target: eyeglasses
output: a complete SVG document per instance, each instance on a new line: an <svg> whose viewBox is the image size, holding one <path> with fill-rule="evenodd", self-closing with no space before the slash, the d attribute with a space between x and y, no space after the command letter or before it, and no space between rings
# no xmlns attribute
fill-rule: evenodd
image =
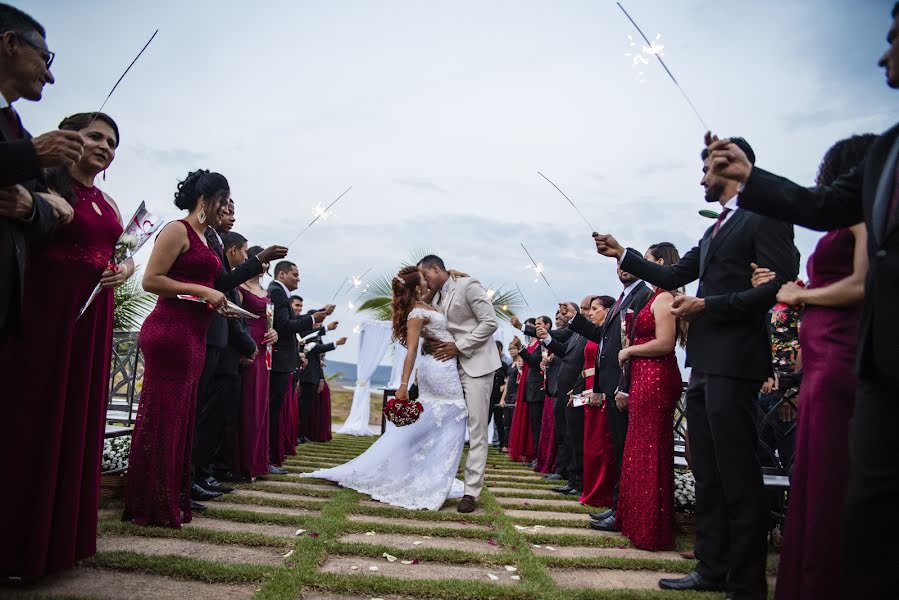
<svg viewBox="0 0 899 600"><path fill-rule="evenodd" d="M36 50L45 62L47 69L50 68L55 58L55 53L35 43L22 34L16 33L17 37L22 41Z"/></svg>

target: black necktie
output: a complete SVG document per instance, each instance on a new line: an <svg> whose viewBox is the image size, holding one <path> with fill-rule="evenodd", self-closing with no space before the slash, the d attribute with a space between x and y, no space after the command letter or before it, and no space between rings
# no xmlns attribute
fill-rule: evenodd
<svg viewBox="0 0 899 600"><path fill-rule="evenodd" d="M613 316L618 309L623 301L625 294L626 293L622 292L617 301L614 303L612 308L610 312Z"/></svg>
<svg viewBox="0 0 899 600"><path fill-rule="evenodd" d="M6 106L0 110L7 122L13 140L17 140L21 138L22 134L17 114L11 106Z"/></svg>

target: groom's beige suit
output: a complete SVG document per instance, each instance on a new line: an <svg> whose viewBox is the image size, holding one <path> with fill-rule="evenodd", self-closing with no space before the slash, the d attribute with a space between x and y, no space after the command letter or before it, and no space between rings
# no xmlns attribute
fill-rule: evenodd
<svg viewBox="0 0 899 600"><path fill-rule="evenodd" d="M490 402L494 372L500 367L501 363L493 338L497 325L494 308L483 286L476 280L469 278L455 278L450 277L434 299L434 303L447 318L448 330L453 336L459 352L458 360L460 377L468 412L469 450L465 470L465 494L477 498L482 490L488 452L488 441L487 437Z"/></svg>

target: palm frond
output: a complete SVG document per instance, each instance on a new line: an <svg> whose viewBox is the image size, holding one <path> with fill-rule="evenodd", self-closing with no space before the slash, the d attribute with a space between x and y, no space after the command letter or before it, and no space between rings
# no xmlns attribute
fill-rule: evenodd
<svg viewBox="0 0 899 600"><path fill-rule="evenodd" d="M138 331L143 320L155 306L157 300L156 296L143 290L137 271L120 286L114 290L114 305L113 328L117 331Z"/></svg>

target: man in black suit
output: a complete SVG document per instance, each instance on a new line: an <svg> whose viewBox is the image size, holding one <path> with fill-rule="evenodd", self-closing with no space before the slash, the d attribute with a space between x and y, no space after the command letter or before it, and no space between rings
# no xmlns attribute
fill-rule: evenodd
<svg viewBox="0 0 899 600"><path fill-rule="evenodd" d="M537 345L533 351L528 351L527 347L522 347L520 351L521 358L529 366L526 382L525 401L529 404L530 414L530 420L535 450L535 458L539 450L543 408L546 395L545 382L545 374L541 367L543 359L543 345ZM548 331L552 328L552 322L548 316L539 316L534 321L534 325L537 329L541 327ZM537 458L529 466L535 466ZM528 334L527 327L524 333Z"/></svg>
<svg viewBox="0 0 899 600"><path fill-rule="evenodd" d="M628 391L618 389L621 373L618 357L621 347L621 319L630 309L636 314L645 304L651 292L646 284L633 275L618 268L618 277L624 289L616 302L610 309L602 325L594 325L586 315L587 311L574 315L568 327L588 340L593 341L599 345L591 401L597 405L606 402L608 414L608 423L611 433L617 470L620 476L628 423L628 414L625 407L619 407L615 400L616 393ZM613 506L601 513L591 513L591 527L602 530L619 530L616 517L617 500L620 481L616 481L613 493ZM560 310L574 313L572 306L560 305Z"/></svg>
<svg viewBox="0 0 899 600"><path fill-rule="evenodd" d="M221 403L227 401L227 396L215 393L214 379L223 351L229 346L229 341L241 349L240 353L246 357L255 351L255 344L237 319L227 319L215 312L211 317L207 335L204 365L198 385L195 434L192 451L193 484L191 491L194 501L212 499L226 487L217 483L206 470L213 457L223 431L226 407ZM263 264L285 256L288 248L281 246L271 246L232 269L227 258L221 236L231 230L235 222L234 201L230 199L223 206L219 214L213 216L211 226L206 229L205 234L208 245L221 259L221 267L214 284L215 289L222 291L231 302L241 304L236 291L237 286L263 272Z"/></svg>
<svg viewBox="0 0 899 600"><path fill-rule="evenodd" d="M273 474L286 474L285 470L274 464L275 450L278 440L280 413L288 383L289 375L297 370L299 359L297 335L305 335L313 331L335 309L334 305L328 305L322 310L309 315L296 316L290 307L289 298L298 285L300 280L296 264L285 260L277 263L274 272L274 279L268 289L274 309L274 328L278 335L278 341L273 347L272 366L270 374L270 412L269 431L271 464L269 471Z"/></svg>
<svg viewBox="0 0 899 600"><path fill-rule="evenodd" d="M895 125L875 140L864 163L826 188L805 188L752 165L746 154L730 140L715 141L709 145L714 172L744 185L739 197L739 207L817 230L831 230L865 222L868 233L868 267L860 326L856 368L859 378L849 436L850 476L844 524L846 598L896 598L895 568L899 561L899 549L887 541L899 535L899 457L895 440L899 418L899 371L896 367L895 355L899 337L899 324L894 306L899 298L899 187L896 173L899 166L899 125ZM878 64L885 69L888 87L899 90L899 2L892 9L887 49Z"/></svg>
<svg viewBox="0 0 899 600"><path fill-rule="evenodd" d="M334 342L325 343L323 338L325 331L333 331L338 325L338 321L333 321L321 330L318 336L305 344L304 354L307 360L307 365L299 371L299 418L300 436L297 443L306 443L310 441L306 434L309 430L311 417L314 405L318 400L324 386L325 380L322 362L323 355L346 343L347 338L343 337ZM311 316L317 311L308 311Z"/></svg>
<svg viewBox="0 0 899 600"><path fill-rule="evenodd" d="M723 209L716 223L706 231L699 245L688 251L678 263L669 266L649 262L633 249L625 250L612 236L593 233L598 253L619 259L620 268L666 290L674 290L699 279L697 297L677 296L671 311L679 318L691 321L686 351L692 371L686 397L693 472L696 478L697 532L695 547L698 568L683 579L661 579L660 586L666 589L727 590L730 598L766 599L767 512L760 464L758 459L757 398L761 384L773 373L766 318L781 285L797 276L799 255L793 244L793 231L790 225L737 208L738 184L711 171L711 160L703 150L703 180L707 202L719 202ZM777 280L752 288L750 262L767 266L777 272ZM741 138L732 141L754 159L751 147Z"/></svg>
<svg viewBox="0 0 899 600"><path fill-rule="evenodd" d="M43 237L51 234L60 223L69 223L73 216L72 207L62 197L44 193L47 189L38 183L43 167L67 167L80 159L84 141L78 132L55 131L32 139L12 105L21 98L37 102L41 99L44 85L55 82L49 68L54 55L47 48L44 28L27 14L9 5L0 4L0 343L8 336L21 334L22 326L20 313L26 262L26 237Z"/></svg>
<svg viewBox="0 0 899 600"><path fill-rule="evenodd" d="M564 447L567 452L559 452L557 460L566 461L567 484L553 490L566 495L580 495L583 489L583 477L584 411L583 406L569 406L570 395L581 393L584 389L585 381L583 377L584 351L587 342L586 338L571 328L571 320L578 312L578 307L573 303L565 303L566 310L562 310L560 305L559 315L571 333L565 343L553 339L546 344L560 362L560 371L558 380L555 418L558 426L561 412L562 429L557 428L557 434L564 438ZM580 302L580 309L589 313L592 296L587 296Z"/></svg>

